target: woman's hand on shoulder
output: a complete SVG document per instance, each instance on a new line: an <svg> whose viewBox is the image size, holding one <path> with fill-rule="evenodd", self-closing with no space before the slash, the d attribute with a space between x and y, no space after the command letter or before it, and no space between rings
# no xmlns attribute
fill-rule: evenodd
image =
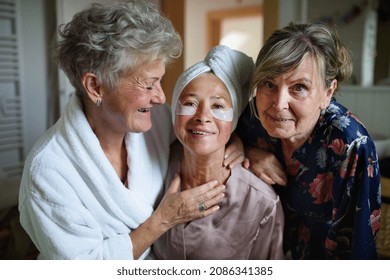
<svg viewBox="0 0 390 280"><path fill-rule="evenodd" d="M228 166L231 169L235 166L239 164L243 163L244 168L245 166L246 159L245 157L244 148L241 140L234 132L231 136L230 140L226 147L224 161L224 166Z"/></svg>
<svg viewBox="0 0 390 280"><path fill-rule="evenodd" d="M268 184L272 185L275 184L286 186L287 182L287 178L286 174L282 165L273 153L263 150L259 148L251 147L252 148L247 148L245 152L246 156L249 160L249 169L258 177Z"/></svg>
<svg viewBox="0 0 390 280"><path fill-rule="evenodd" d="M180 176L176 174L170 185L161 202L155 212L155 214L159 216L160 221L167 230L178 224L185 223L197 219L211 215L219 209L219 204L225 196L225 186L220 184L215 180L185 191L180 191Z"/></svg>

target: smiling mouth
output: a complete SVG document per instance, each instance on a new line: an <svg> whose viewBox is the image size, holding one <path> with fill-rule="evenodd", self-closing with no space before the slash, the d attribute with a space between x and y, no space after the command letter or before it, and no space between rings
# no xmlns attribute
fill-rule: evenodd
<svg viewBox="0 0 390 280"><path fill-rule="evenodd" d="M191 130L189 131L193 134L200 135L210 135L214 133L211 133L203 131Z"/></svg>
<svg viewBox="0 0 390 280"><path fill-rule="evenodd" d="M140 111L138 112L145 113L150 112L150 108L142 108L137 110Z"/></svg>
<svg viewBox="0 0 390 280"><path fill-rule="evenodd" d="M293 121L293 119L280 118L276 117L270 116L274 121L281 122Z"/></svg>

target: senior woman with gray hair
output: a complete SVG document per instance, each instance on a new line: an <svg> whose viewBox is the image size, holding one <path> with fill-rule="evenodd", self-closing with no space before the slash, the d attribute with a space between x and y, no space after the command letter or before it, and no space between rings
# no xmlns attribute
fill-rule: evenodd
<svg viewBox="0 0 390 280"><path fill-rule="evenodd" d="M192 190L178 192L179 178L174 178L161 202L164 179L167 171L169 155L169 145L174 139L168 107L162 105L166 99L160 84L167 64L181 54L182 42L169 21L163 17L155 6L145 1L130 1L122 3L117 2L105 6L96 4L76 14L70 23L66 24L60 33L61 37L57 50L58 62L76 89L76 94L72 96L62 116L53 127L48 130L36 144L27 158L22 179L19 202L21 223L39 250L39 259L143 259L151 256L150 245L164 232L175 225L212 214L218 210L218 204L224 196L224 187L214 179ZM207 203L209 210L199 211L199 203ZM237 156L235 160L242 161L244 156Z"/></svg>
<svg viewBox="0 0 390 280"><path fill-rule="evenodd" d="M254 172L270 183L276 183L275 188L280 196L285 214L285 233L284 240L286 253L293 259L377 259L375 239L379 229L381 201L379 166L374 144L363 124L352 112L336 101L334 96L343 81L349 78L353 69L349 52L340 39L335 29L328 25L319 23L298 24L292 23L285 27L274 31L259 52L252 80L252 88L255 95L240 120L238 133L242 138L249 151L248 155ZM271 152L279 160L281 169L275 172L262 172L268 164L263 161L267 158L262 151ZM285 172L287 176L279 176Z"/></svg>
<svg viewBox="0 0 390 280"><path fill-rule="evenodd" d="M271 187L240 165L228 170L222 165L226 146L231 134L235 130L238 118L247 102L249 80L253 67L253 59L244 54L221 45L211 49L205 59L186 70L179 78L174 89L172 104L173 120L177 137L180 142L175 143L172 149L167 179L173 178L176 173L180 173L182 190L189 190L214 178L226 185L226 196L220 205L220 210L213 215L176 226L164 234L154 245L154 250L157 257L163 259L283 259L282 239L283 233L283 212L279 198ZM207 202L201 205L202 210L208 209L210 206Z"/></svg>

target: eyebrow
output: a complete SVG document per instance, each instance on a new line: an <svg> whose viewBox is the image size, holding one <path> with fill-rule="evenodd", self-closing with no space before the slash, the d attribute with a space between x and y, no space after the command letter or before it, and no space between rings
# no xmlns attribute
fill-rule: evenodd
<svg viewBox="0 0 390 280"><path fill-rule="evenodd" d="M182 91L182 93L178 96L181 97L195 97L197 96L193 93L190 93Z"/></svg>
<svg viewBox="0 0 390 280"><path fill-rule="evenodd" d="M313 83L314 82L310 79L306 77L297 77L291 76L289 77L288 77L287 81L290 83L304 83L312 85Z"/></svg>
<svg viewBox="0 0 390 280"><path fill-rule="evenodd" d="M289 75L288 78L288 80L291 80L295 82L304 82L312 84L312 80L311 79L307 77L307 75L302 76L300 73L294 73L293 75ZM310 75L313 76L313 75L314 74Z"/></svg>
<svg viewBox="0 0 390 280"><path fill-rule="evenodd" d="M179 96L182 97L193 97L197 98L199 96L193 93L183 93ZM223 100L227 101L229 99L224 97L225 96L215 95L217 96L213 96L209 98L219 100Z"/></svg>
<svg viewBox="0 0 390 280"><path fill-rule="evenodd" d="M223 100L227 101L228 99L223 96L220 96L216 95L218 96L213 96L212 99Z"/></svg>
<svg viewBox="0 0 390 280"><path fill-rule="evenodd" d="M312 80L305 78L301 78L294 80L295 83L299 83L299 82L311 85L313 84Z"/></svg>

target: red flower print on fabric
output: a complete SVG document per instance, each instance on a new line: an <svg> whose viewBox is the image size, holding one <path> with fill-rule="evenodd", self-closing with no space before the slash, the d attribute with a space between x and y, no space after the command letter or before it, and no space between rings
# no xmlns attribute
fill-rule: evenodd
<svg viewBox="0 0 390 280"><path fill-rule="evenodd" d="M379 230L380 226L380 222L381 210L374 210L370 216L370 222L372 229L373 234L375 235L375 233Z"/></svg>
<svg viewBox="0 0 390 280"><path fill-rule="evenodd" d="M257 140L257 146L262 149L266 150L270 150L268 149L272 146L266 142L264 138L262 138L258 137Z"/></svg>
<svg viewBox="0 0 390 280"><path fill-rule="evenodd" d="M310 185L309 192L313 198L315 198L314 204L319 204L329 202L332 198L332 189L334 178L333 174L331 172L327 172L329 173L318 174L314 180Z"/></svg>
<svg viewBox="0 0 390 280"><path fill-rule="evenodd" d="M370 156L368 159L368 163L367 170L368 176L369 178L373 178L374 177L374 173L373 160Z"/></svg>
<svg viewBox="0 0 390 280"><path fill-rule="evenodd" d="M327 250L334 251L337 247L337 242L336 242L333 240L327 238L325 241L325 247Z"/></svg>
<svg viewBox="0 0 390 280"><path fill-rule="evenodd" d="M289 162L287 168L288 173L294 176L297 174L300 168L301 164L298 160L293 160Z"/></svg>
<svg viewBox="0 0 390 280"><path fill-rule="evenodd" d="M350 117L354 119L360 124L364 127L364 125L357 115L354 114L350 111L347 112L347 113Z"/></svg>
<svg viewBox="0 0 390 280"><path fill-rule="evenodd" d="M358 154L354 154L354 156L352 155L345 159L342 163L340 170L340 175L342 178L346 178L346 174L347 175L352 177L355 176L355 173L358 160ZM348 173L348 169L350 169L349 175ZM352 167L351 165L352 162Z"/></svg>
<svg viewBox="0 0 390 280"><path fill-rule="evenodd" d="M343 155L345 152L347 147L342 139L334 139L330 145L328 146L338 155Z"/></svg>

